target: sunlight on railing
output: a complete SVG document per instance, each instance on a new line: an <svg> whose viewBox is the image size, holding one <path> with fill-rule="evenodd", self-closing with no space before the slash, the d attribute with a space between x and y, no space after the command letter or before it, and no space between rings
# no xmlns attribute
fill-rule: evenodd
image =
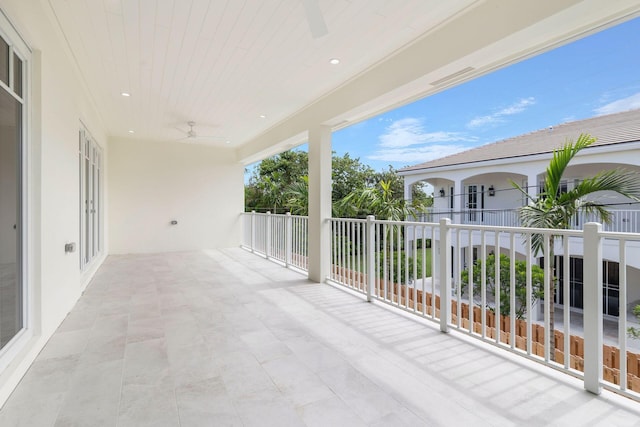
<svg viewBox="0 0 640 427"><path fill-rule="evenodd" d="M283 263L287 266L292 266L304 271L308 271L308 217L300 216L252 212L242 214L243 227L242 246L254 252L276 261Z"/></svg>
<svg viewBox="0 0 640 427"><path fill-rule="evenodd" d="M640 340L631 338L628 333L628 327L638 327L638 320L631 312L640 299L640 234L607 232L598 224L587 224L584 230L558 230L454 224L443 218L439 223L383 221L370 217L366 219L330 219L331 239L329 281L383 303L438 323L443 331L455 330L583 379L588 390L597 392L602 386L640 401ZM308 268L308 222L306 217L248 213L243 215L243 246L266 257L303 270ZM541 238L541 253L533 253L531 241Z"/></svg>

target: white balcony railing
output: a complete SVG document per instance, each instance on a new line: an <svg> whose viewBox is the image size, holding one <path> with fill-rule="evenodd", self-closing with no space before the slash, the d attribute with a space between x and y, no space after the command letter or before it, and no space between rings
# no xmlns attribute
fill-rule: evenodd
<svg viewBox="0 0 640 427"><path fill-rule="evenodd" d="M634 316L627 313L634 302L628 300L629 290L640 285L629 278L629 260L640 256L640 234L607 232L597 223L586 224L584 230L556 230L462 224L451 224L449 219L441 219L439 223L383 221L370 217L366 219L330 219L331 231L330 271L327 280L360 293L369 301L376 300L438 323L442 332L458 331L584 380L586 389L597 393L602 386L640 401L640 341L628 337L627 328L637 324ZM295 254L305 261L300 269L306 269L306 217L244 213L245 232L243 246L289 265L294 265ZM551 304L555 300L571 301L571 280L563 280L563 286L551 286L548 277L573 278L569 262L576 246L583 248L583 304L581 320L577 320L568 305ZM534 284L536 260L528 242L535 233L543 237L545 254L552 248L555 255L563 257L563 262L554 268L548 258L543 261L541 287ZM619 267L615 298L603 294L603 245L608 251L615 247ZM487 271L487 260L495 253L506 255L506 261ZM619 314L617 321L603 315L603 304L610 308L614 305ZM464 276L471 278L469 283L463 284ZM474 269L480 269L480 275L474 275ZM298 217L300 226L292 225ZM491 286L495 282L503 286Z"/></svg>
<svg viewBox="0 0 640 427"><path fill-rule="evenodd" d="M304 271L308 271L308 217L302 216L293 216L288 213L284 215L280 214L250 212L242 215L243 229L242 246L254 252L265 256L270 259L284 263L287 267L292 266Z"/></svg>
<svg viewBox="0 0 640 427"><path fill-rule="evenodd" d="M477 209L457 211L449 209L443 209L431 208L426 212L418 215L417 220L423 222L438 222L443 218L450 218L462 224L471 224L491 226L512 227L520 227L521 223L516 209ZM612 218L611 222L607 224L603 224L603 231L619 232L640 233L640 210L611 210ZM571 229L581 230L586 223L591 222L602 222L600 217L595 214L588 214L581 212L575 219L572 225Z"/></svg>

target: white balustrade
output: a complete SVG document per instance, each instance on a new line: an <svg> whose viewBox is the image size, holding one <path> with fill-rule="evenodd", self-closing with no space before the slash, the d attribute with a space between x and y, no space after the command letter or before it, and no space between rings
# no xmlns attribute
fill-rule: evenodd
<svg viewBox="0 0 640 427"><path fill-rule="evenodd" d="M584 230L552 230L504 226L515 218L510 211L492 212L497 225L453 224L444 217L435 222L437 216L453 213L448 211L420 217L418 221L385 221L369 217L365 219L329 219L331 227L331 266L328 281L362 294L367 300L384 303L438 323L442 332L457 331L583 379L587 390L597 394L604 387L640 401L640 341L629 337L627 331L630 326L638 327L638 320L629 312L640 294L639 284L640 233L611 232L598 224L584 224ZM246 213L244 220L245 234L242 240L244 247L287 265L306 270L308 249L307 217ZM603 297L603 264L605 260L617 260L619 283L612 298ZM615 211L618 224L634 223L639 218L631 211ZM540 235L543 251L537 254L533 253L531 240ZM603 315L603 302L620 316ZM573 263L576 257L581 259L585 271L577 271ZM579 300L581 311L572 310L571 303ZM575 313L581 313L583 321L576 321ZM608 324L608 334L604 333L603 324ZM586 215L575 223L589 219ZM542 257L553 252L554 257Z"/></svg>
<svg viewBox="0 0 640 427"><path fill-rule="evenodd" d="M242 246L253 252L282 263L287 267L291 266L304 271L308 270L308 217L292 215L288 213L284 215L278 214L249 212L242 214L243 222Z"/></svg>

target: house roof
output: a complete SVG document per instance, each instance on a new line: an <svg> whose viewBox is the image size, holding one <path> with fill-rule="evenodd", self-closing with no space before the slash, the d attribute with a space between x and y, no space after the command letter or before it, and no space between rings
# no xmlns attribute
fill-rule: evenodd
<svg viewBox="0 0 640 427"><path fill-rule="evenodd" d="M628 142L640 141L640 109L623 112L582 120L569 122L499 141L480 146L472 149L399 170L399 172L406 172L445 166L449 166L541 154L550 153L564 145L568 139L574 140L582 133L588 133L596 138L596 142L592 144L592 147L616 144Z"/></svg>

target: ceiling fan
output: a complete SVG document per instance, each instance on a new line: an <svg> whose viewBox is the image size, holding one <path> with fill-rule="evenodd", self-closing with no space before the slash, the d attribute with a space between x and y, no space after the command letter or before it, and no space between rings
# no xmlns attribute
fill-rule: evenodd
<svg viewBox="0 0 640 427"><path fill-rule="evenodd" d="M316 39L320 38L328 34L328 30L321 10L318 3L318 0L301 0L304 8L307 19L308 25L313 38Z"/></svg>
<svg viewBox="0 0 640 427"><path fill-rule="evenodd" d="M193 141L197 141L226 140L226 138L218 136L206 136L198 135L194 128L197 122L193 121L188 121L187 124L189 126L189 130L185 131L181 129L178 129L186 135L185 137L179 139L178 141L185 142Z"/></svg>

